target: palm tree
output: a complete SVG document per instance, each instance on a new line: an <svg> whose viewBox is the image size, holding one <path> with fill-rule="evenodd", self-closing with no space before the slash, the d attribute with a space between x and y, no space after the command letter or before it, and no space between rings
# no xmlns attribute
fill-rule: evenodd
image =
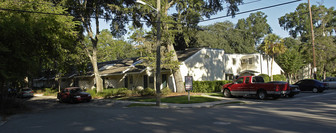
<svg viewBox="0 0 336 133"><path fill-rule="evenodd" d="M273 74L272 76L273 67L274 57L279 54L281 54L285 52L287 48L285 47L283 39L282 39L278 36L274 34L268 34L265 38L263 42L260 46L259 49L263 51L268 55L271 56L272 60L271 65L271 81L273 81Z"/></svg>

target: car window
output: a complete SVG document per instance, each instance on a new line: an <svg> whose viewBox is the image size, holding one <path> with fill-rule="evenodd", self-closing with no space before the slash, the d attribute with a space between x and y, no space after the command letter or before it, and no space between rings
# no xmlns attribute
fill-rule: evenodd
<svg viewBox="0 0 336 133"><path fill-rule="evenodd" d="M236 81L236 83L243 83L244 78L242 76L240 79L239 77Z"/></svg>
<svg viewBox="0 0 336 133"><path fill-rule="evenodd" d="M250 79L250 77L246 77L245 82L245 83L249 83Z"/></svg>
<svg viewBox="0 0 336 133"><path fill-rule="evenodd" d="M264 79L261 77L253 77L252 80L253 83L264 83Z"/></svg>

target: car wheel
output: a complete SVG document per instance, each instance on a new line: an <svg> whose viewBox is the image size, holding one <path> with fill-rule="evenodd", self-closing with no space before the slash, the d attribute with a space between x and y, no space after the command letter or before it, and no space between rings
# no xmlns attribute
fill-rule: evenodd
<svg viewBox="0 0 336 133"><path fill-rule="evenodd" d="M223 93L224 97L230 98L231 97L232 97L231 93L229 89L225 89Z"/></svg>
<svg viewBox="0 0 336 133"><path fill-rule="evenodd" d="M313 88L313 90L311 90L315 93L318 93L318 89L317 88Z"/></svg>
<svg viewBox="0 0 336 133"><path fill-rule="evenodd" d="M294 98L294 94L289 94L288 97L292 98L293 96Z"/></svg>
<svg viewBox="0 0 336 133"><path fill-rule="evenodd" d="M262 90L258 91L257 95L259 99L264 100L266 97L266 92Z"/></svg>

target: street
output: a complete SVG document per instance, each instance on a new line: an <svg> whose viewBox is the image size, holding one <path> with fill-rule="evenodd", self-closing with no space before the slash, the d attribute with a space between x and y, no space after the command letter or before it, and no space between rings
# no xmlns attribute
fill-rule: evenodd
<svg viewBox="0 0 336 133"><path fill-rule="evenodd" d="M90 103L72 104L61 104L54 101L54 99L50 99L52 105L48 106L43 103L44 109L34 111L31 113L21 114L13 116L4 124L0 128L1 133L58 132L114 132L118 133L123 132L144 132L167 133L185 133L190 132L194 133L215 132L268 132L281 133L285 132L292 133L328 133L335 132L336 126L336 90L328 90L322 93L303 92L293 98L282 98L275 100L258 100L254 98L229 98L241 101L241 103L233 103L221 104L208 108L170 108L148 107L127 107L120 103L94 104L95 102ZM34 107L39 108L39 106Z"/></svg>

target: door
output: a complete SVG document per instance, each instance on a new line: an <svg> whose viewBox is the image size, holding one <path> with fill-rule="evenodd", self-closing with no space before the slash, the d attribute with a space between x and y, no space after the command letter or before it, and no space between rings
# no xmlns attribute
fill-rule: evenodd
<svg viewBox="0 0 336 133"><path fill-rule="evenodd" d="M244 77L240 77L236 80L235 81L234 83L231 87L231 94L235 96L243 96L244 94L244 83L245 85L244 81Z"/></svg>
<svg viewBox="0 0 336 133"><path fill-rule="evenodd" d="M144 89L147 88L148 88L148 76L146 75L143 76L143 81Z"/></svg>
<svg viewBox="0 0 336 133"><path fill-rule="evenodd" d="M162 77L162 88L166 88L167 86L167 74L163 74Z"/></svg>

